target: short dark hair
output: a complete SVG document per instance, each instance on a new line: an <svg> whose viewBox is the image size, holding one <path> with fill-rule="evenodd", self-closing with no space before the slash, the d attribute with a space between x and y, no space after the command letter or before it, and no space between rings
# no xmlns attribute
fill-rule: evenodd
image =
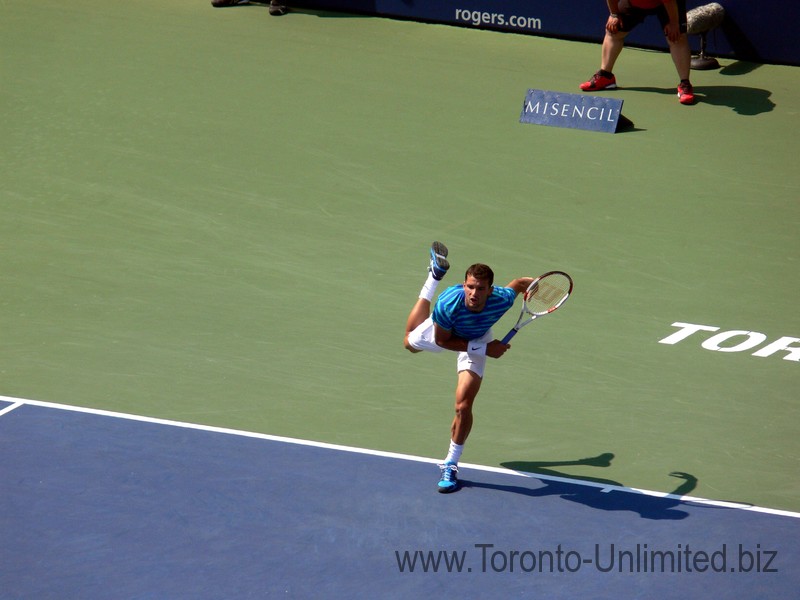
<svg viewBox="0 0 800 600"><path fill-rule="evenodd" d="M470 266L465 273L465 281L470 275L476 279L488 282L489 286L493 286L494 275L493 271L487 264L477 263Z"/></svg>

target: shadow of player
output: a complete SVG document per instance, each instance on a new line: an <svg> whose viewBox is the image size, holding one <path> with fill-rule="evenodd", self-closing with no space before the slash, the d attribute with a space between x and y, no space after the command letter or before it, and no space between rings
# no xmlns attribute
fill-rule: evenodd
<svg viewBox="0 0 800 600"><path fill-rule="evenodd" d="M764 89L741 86L694 86L696 103L701 103L729 107L736 113L745 116L753 116L771 111L777 106L771 99L772 92ZM623 90L670 95L676 95L675 88L633 87L627 87Z"/></svg>
<svg viewBox="0 0 800 600"><path fill-rule="evenodd" d="M690 474L682 472L671 472L670 476L684 480L668 497L658 497L627 489L620 483L608 479L592 477L577 477L555 470L555 467L561 468L571 466L591 466L601 468L608 467L615 456L611 453L605 453L594 457L565 461L514 461L502 463L504 467L533 474L532 480L540 484L536 487L487 483L462 479L460 483L463 488L483 488L535 497L558 495L563 499L600 510L613 511L627 511L638 513L641 518L660 520L680 520L688 517L689 513L679 509L682 503L681 499L673 497L686 495L696 488L698 479ZM544 475L542 479L536 478L535 474ZM586 485L580 482L589 482L593 485Z"/></svg>

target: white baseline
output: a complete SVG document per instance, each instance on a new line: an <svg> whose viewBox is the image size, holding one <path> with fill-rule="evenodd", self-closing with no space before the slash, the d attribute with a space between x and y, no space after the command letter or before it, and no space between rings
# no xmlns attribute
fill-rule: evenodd
<svg viewBox="0 0 800 600"><path fill-rule="evenodd" d="M239 436L327 449L403 460L437 464L441 460L430 458L334 444L239 430L176 421L62 404L10 397L0 395L0 401L10 402L11 405L0 411L0 417L22 406L29 405L128 420ZM742 510L800 519L800 513L745 504L713 500L689 496L684 496L630 487L607 485L589 481L538 474L525 473L505 468L465 463L460 466L476 470L550 481L556 481L581 486L600 488L602 492L623 492L676 500L683 502L722 508Z"/></svg>

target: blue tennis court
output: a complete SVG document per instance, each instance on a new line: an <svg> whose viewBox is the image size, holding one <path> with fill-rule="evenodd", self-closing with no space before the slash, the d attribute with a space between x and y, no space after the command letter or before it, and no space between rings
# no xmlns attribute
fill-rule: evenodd
<svg viewBox="0 0 800 600"><path fill-rule="evenodd" d="M597 67L600 44L308 9L272 19L265 5L216 9L206 0L145 0L104 3L88 0L7 0L0 5L4 92L0 97L0 291L0 599L333 598L786 598L798 595L800 364L800 205L798 68L721 56L721 69L693 73L697 104L682 107L675 96L674 66L665 52L628 47L618 68L619 87L602 95L622 102L635 128L615 135L519 123L527 89L572 93ZM454 495L435 492L453 415L453 355L410 355L402 346L403 325L426 275L432 239L448 244L452 286L475 261L493 266L497 284L558 269L574 277L576 291L563 309L521 332L508 354L488 367ZM500 336L514 324L517 306L494 329ZM588 9L603 17L605 2Z"/></svg>
<svg viewBox="0 0 800 600"><path fill-rule="evenodd" d="M648 493L597 483L517 474L499 469L464 466L464 489L450 497L434 493L434 461L213 428L6 398L0 415L0 477L3 500L0 586L5 598L123 598L390 597L584 597L673 598L705 597L712 587L714 598L790 598L800 584L800 515Z"/></svg>

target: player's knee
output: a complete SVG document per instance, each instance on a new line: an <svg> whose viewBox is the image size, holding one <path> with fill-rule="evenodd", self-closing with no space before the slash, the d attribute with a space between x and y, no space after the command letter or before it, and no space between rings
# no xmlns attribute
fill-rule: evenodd
<svg viewBox="0 0 800 600"><path fill-rule="evenodd" d="M410 343L408 339L408 334L406 334L404 338L404 343L403 341L404 348L412 353L416 353L421 352L421 350L414 348Z"/></svg>
<svg viewBox="0 0 800 600"><path fill-rule="evenodd" d="M461 398L457 398L455 405L455 411L457 416L472 415L472 405L473 403L471 399Z"/></svg>

